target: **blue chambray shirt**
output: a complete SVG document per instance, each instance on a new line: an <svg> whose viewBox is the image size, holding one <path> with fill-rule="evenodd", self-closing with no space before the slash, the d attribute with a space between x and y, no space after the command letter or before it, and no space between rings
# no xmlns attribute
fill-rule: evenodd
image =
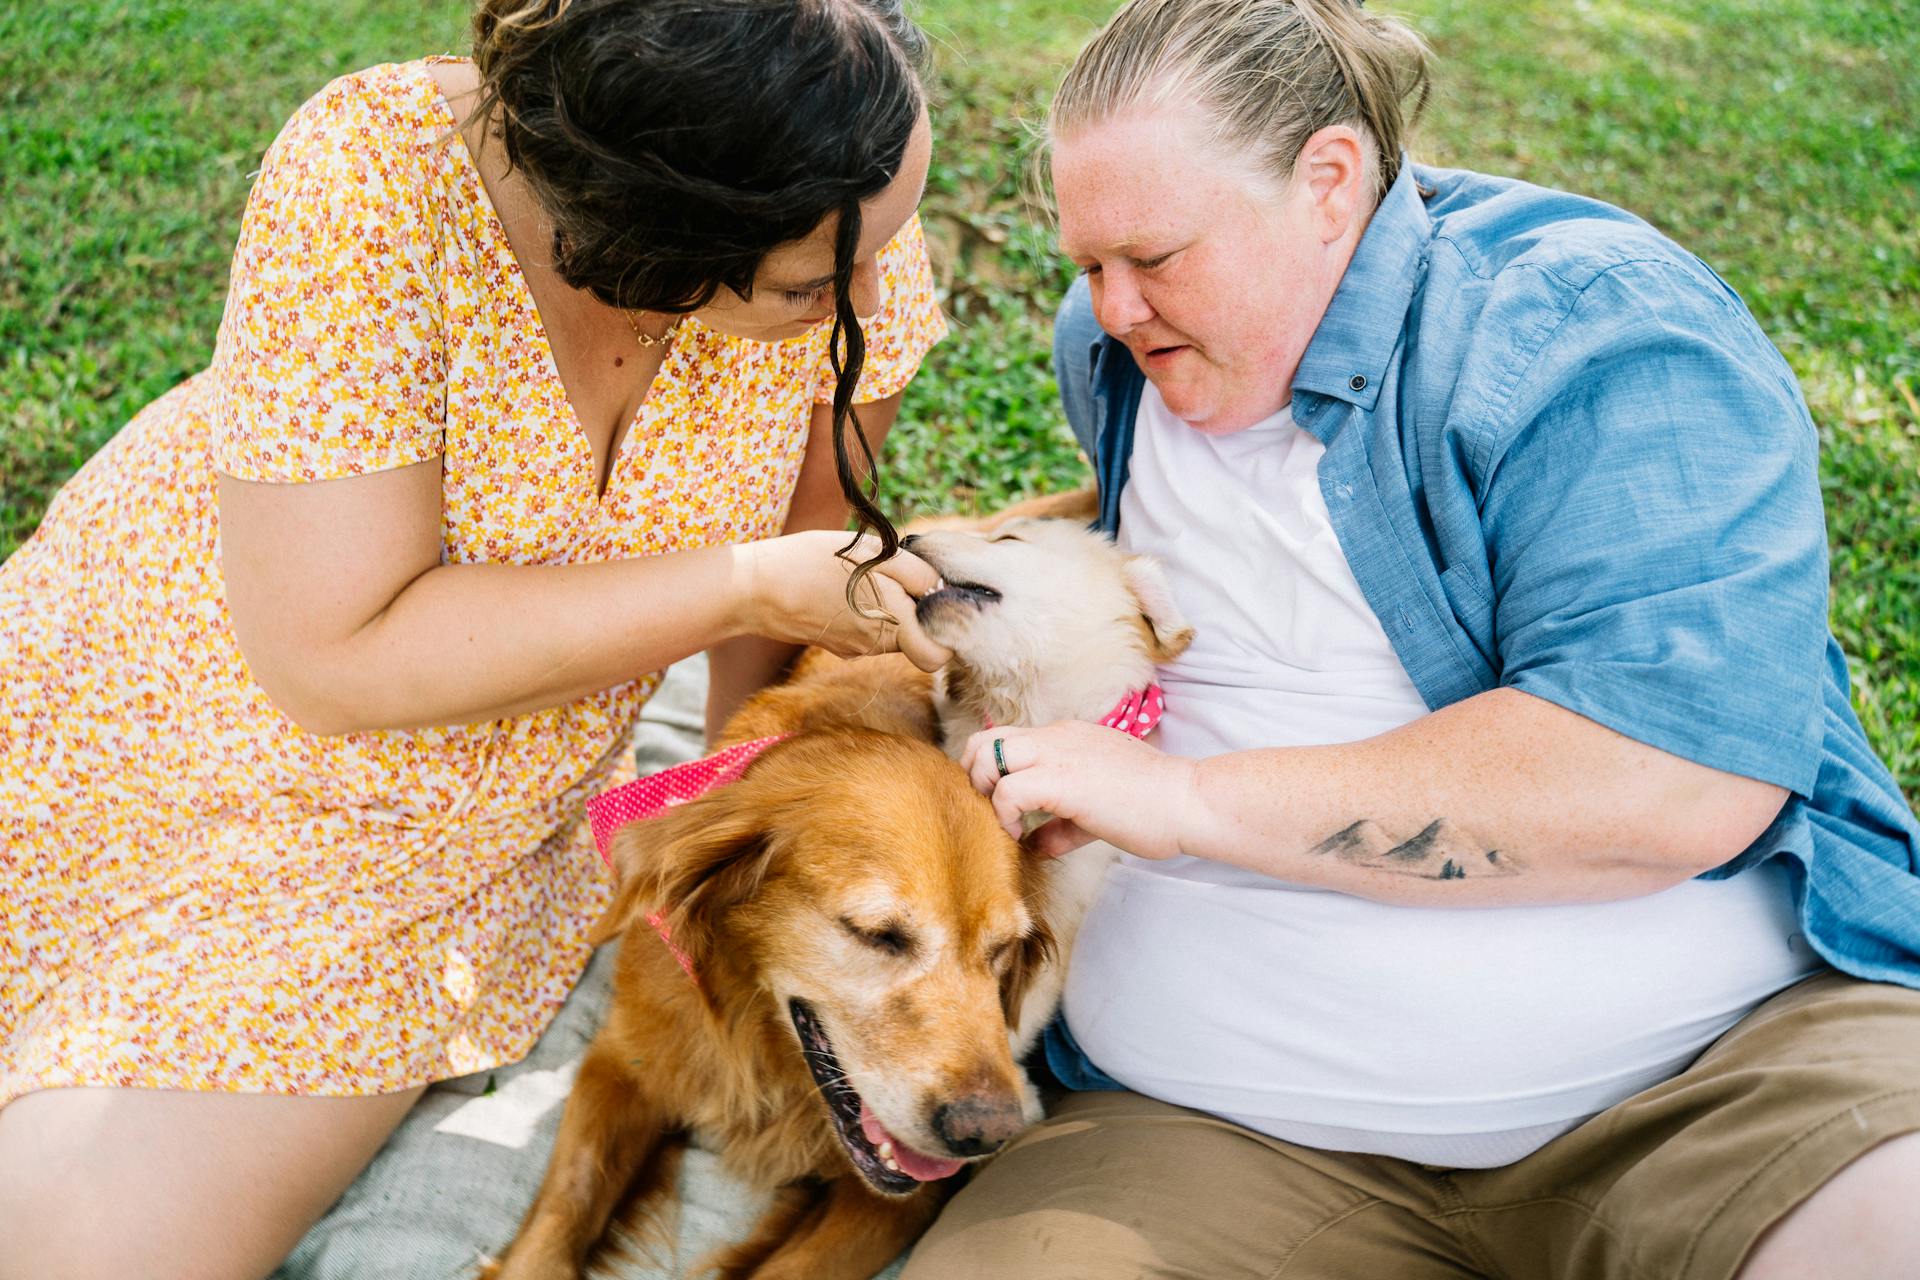
<svg viewBox="0 0 1920 1280"><path fill-rule="evenodd" d="M1814 427L1793 375L1733 290L1706 266L1640 219L1597 201L1492 176L1406 165L1376 212L1293 380L1293 418L1326 446L1318 481L1344 554L1410 678L1431 709L1504 685L1544 698L1635 739L1713 768L1774 783L1793 793L1777 820L1745 853L1706 876L1729 876L1767 857L1790 859L1806 938L1835 967L1861 977L1920 987L1920 826L1850 710L1845 660L1827 624L1828 563ZM1056 321L1054 362L1068 419L1096 469L1102 529L1116 531L1143 377L1126 349L1100 332L1084 280L1070 290ZM1067 1085L1110 1086L1056 1022L1047 1056Z"/></svg>

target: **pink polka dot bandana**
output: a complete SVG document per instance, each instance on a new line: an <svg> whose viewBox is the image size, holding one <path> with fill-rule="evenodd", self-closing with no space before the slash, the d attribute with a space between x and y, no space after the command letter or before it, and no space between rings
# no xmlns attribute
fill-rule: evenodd
<svg viewBox="0 0 1920 1280"><path fill-rule="evenodd" d="M770 746L791 735L781 734L737 744L701 759L677 765L604 792L588 801L587 809L593 837L603 860L611 867L610 842L614 833L628 823L653 817L737 779L754 759Z"/></svg>
<svg viewBox="0 0 1920 1280"><path fill-rule="evenodd" d="M1142 740L1162 719L1165 707L1164 690L1156 683L1126 695L1098 724L1120 730Z"/></svg>
<svg viewBox="0 0 1920 1280"><path fill-rule="evenodd" d="M767 748L791 735L781 734L738 744L704 758L668 768L600 794L588 801L587 809L594 840L604 861L611 867L610 842L615 832L628 823L651 818L739 778L750 763ZM663 914L655 912L646 917L685 973L698 986L698 980L691 957L673 940Z"/></svg>
<svg viewBox="0 0 1920 1280"><path fill-rule="evenodd" d="M1097 722L1103 726L1120 730L1143 740L1162 719L1165 707L1164 690L1156 683L1124 695L1115 708ZM984 718L986 729L997 727L990 716Z"/></svg>

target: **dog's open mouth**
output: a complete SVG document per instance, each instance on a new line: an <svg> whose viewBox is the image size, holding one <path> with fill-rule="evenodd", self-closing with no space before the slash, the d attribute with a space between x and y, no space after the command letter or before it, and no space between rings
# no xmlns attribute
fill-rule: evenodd
<svg viewBox="0 0 1920 1280"><path fill-rule="evenodd" d="M908 1147L889 1132L851 1086L814 1011L805 1001L793 998L788 1009L800 1041L804 1057L830 1112L837 1132L856 1170L873 1188L890 1195L908 1195L922 1183L949 1177L965 1164L964 1160L926 1156Z"/></svg>
<svg viewBox="0 0 1920 1280"><path fill-rule="evenodd" d="M1000 601L1003 595L996 589L981 584L952 580L941 576L933 590L919 598L916 605L916 615L924 625L929 611L938 608L943 604L967 604L977 607Z"/></svg>

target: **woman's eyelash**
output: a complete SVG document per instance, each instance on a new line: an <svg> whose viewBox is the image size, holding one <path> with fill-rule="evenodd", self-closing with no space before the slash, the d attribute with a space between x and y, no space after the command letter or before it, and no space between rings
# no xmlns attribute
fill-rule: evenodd
<svg viewBox="0 0 1920 1280"><path fill-rule="evenodd" d="M827 291L825 287L808 290L789 290L783 291L783 296L788 303L797 306L806 306L817 302L824 296Z"/></svg>

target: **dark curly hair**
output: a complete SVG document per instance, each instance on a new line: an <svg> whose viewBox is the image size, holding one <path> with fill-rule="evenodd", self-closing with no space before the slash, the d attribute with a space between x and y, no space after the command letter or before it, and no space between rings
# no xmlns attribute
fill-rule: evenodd
<svg viewBox="0 0 1920 1280"><path fill-rule="evenodd" d="M835 214L832 436L838 480L861 528L879 533L882 553L859 566L847 587L850 605L861 577L898 549L898 534L878 506L873 452L851 404L865 355L864 335L849 298L863 202L881 192L895 176L926 99L920 78L927 42L895 0L480 0L474 16L475 60L482 88L476 112L489 119L512 168L522 173L553 224L553 262L563 281L621 309L687 313L705 305L724 287L751 297L757 270L771 249L808 236ZM846 444L849 425L862 459L857 471Z"/></svg>

